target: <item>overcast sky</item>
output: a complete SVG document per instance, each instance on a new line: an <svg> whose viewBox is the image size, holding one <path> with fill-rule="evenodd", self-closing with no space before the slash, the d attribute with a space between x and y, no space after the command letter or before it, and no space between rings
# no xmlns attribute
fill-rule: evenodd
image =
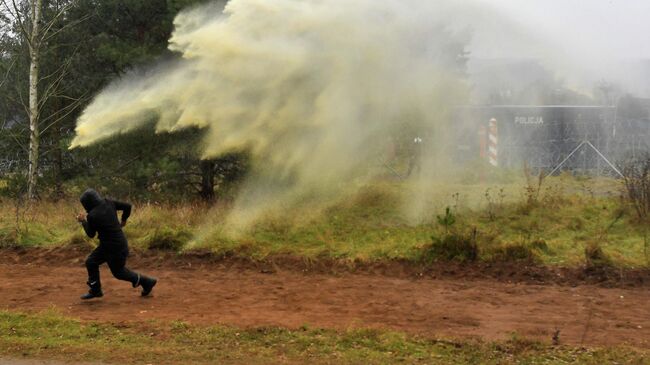
<svg viewBox="0 0 650 365"><path fill-rule="evenodd" d="M650 58L650 0L479 0L503 14L515 24L525 29L529 33L526 37L532 36L542 38L547 46L558 46L566 50L576 48L591 53L607 53L609 57L626 58ZM498 56L492 43L486 37L495 38L494 34L476 38L480 41L476 46L476 55ZM500 44L501 52L509 53L513 50ZM477 30L481 29L482 25L477 25Z"/></svg>

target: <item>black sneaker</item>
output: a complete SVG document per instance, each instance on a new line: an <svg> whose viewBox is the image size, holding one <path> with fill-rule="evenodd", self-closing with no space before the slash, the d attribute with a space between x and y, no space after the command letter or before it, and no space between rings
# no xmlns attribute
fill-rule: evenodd
<svg viewBox="0 0 650 365"><path fill-rule="evenodd" d="M91 291L88 292L80 297L82 300L86 300L90 299L103 297L103 295L102 291L95 292Z"/></svg>
<svg viewBox="0 0 650 365"><path fill-rule="evenodd" d="M143 275L142 275L140 280L140 284L142 287L141 296L148 296L151 292L153 288L156 284L158 279L147 277Z"/></svg>
<svg viewBox="0 0 650 365"><path fill-rule="evenodd" d="M87 281L87 285L90 287L89 292L85 294L80 297L82 300L86 300L96 298L102 297L103 293L101 289L101 285L98 280L92 283L88 282Z"/></svg>

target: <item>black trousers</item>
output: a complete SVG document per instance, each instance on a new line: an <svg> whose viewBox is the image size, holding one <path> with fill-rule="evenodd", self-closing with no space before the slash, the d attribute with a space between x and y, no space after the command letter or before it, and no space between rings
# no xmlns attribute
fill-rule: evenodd
<svg viewBox="0 0 650 365"><path fill-rule="evenodd" d="M93 287L101 288L99 265L107 263L113 276L118 279L130 282L135 288L139 283L139 274L130 270L125 266L128 255L128 248L124 247L123 249L107 249L100 244L88 257L85 262L88 273L88 283Z"/></svg>

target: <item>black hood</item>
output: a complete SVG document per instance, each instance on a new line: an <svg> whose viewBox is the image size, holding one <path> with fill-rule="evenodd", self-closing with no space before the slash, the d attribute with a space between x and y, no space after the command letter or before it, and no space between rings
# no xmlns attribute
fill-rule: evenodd
<svg viewBox="0 0 650 365"><path fill-rule="evenodd" d="M85 208L86 212L90 212L94 208L101 204L103 200L97 191L93 189L88 189L80 196L80 201L84 208Z"/></svg>

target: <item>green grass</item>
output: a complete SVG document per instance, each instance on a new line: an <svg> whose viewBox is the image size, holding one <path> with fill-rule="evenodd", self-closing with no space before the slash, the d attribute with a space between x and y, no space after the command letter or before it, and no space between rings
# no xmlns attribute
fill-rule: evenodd
<svg viewBox="0 0 650 365"><path fill-rule="evenodd" d="M547 265L564 266L584 265L585 259L585 247L596 242L617 266L631 268L649 267L650 259L646 253L643 234L647 226L637 222L633 212L622 205L615 183L598 181L588 182L562 177L548 179L534 202L529 202L523 184L497 185L458 185L436 186L437 195L427 203L423 220L414 222L403 213L402 201L408 201L412 191L400 184L382 184L364 188L353 198L345 199L329 208L315 218L301 220L278 216L264 218L249 231L233 240L220 228L201 239L195 247L205 247L219 253L230 252L261 258L276 254L291 254L310 258L331 257L346 260L377 261L395 259L418 261L432 241L439 240L451 233L466 235L476 229L480 260L500 260L521 248L529 248L537 261ZM443 215L448 205L456 218L449 231L437 222L436 216ZM488 200L486 193L493 195ZM308 215L295 214L299 217Z"/></svg>
<svg viewBox="0 0 650 365"><path fill-rule="evenodd" d="M377 261L397 259L421 261L433 241L442 240L449 234L467 235L475 229L480 261L501 260L514 256L532 257L535 261L548 265L572 267L585 264L585 248L598 245L614 266L629 268L641 268L650 266L650 256L643 236L649 225L637 222L633 211L621 203L619 183L605 179L588 179L563 176L546 179L539 189L535 181L516 180L506 184L433 183L424 187L403 183L378 183L363 187L326 207L315 211L310 205L288 207L280 213L268 214L260 219L248 230L233 236L225 220L229 207L219 206L210 209L202 205L184 205L178 206L137 204L125 231L132 246L143 249L155 247L173 250L208 249L218 254L234 254L260 259L273 255L288 254L310 259L331 258L347 261ZM35 205L23 212L18 225L11 202L3 202L0 211L0 242L24 246L49 246L86 241L74 219L74 213L81 208L77 203L43 203ZM448 206L456 221L449 227L440 226L436 217L443 214Z"/></svg>
<svg viewBox="0 0 650 365"><path fill-rule="evenodd" d="M513 336L509 341L495 342L433 340L394 332L374 330L356 330L340 331L305 328L294 330L266 327L262 328L242 329L222 326L200 327L181 322L147 322L115 325L80 321L63 317L52 311L31 315L0 310L0 356L22 358L59 359L69 361L99 361L125 364L138 363L172 364L267 364L271 363L320 364L480 364L650 364L647 351L626 347L600 348L581 348L547 345Z"/></svg>

